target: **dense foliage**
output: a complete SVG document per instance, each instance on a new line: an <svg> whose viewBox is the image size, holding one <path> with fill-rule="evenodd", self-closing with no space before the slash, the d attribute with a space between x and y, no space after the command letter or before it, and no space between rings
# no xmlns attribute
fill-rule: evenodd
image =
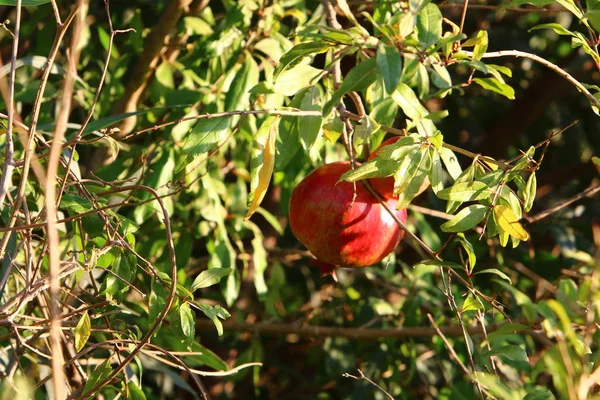
<svg viewBox="0 0 600 400"><path fill-rule="evenodd" d="M127 1L51 0L0 0L0 109L2 113L0 200L0 398L105 398L322 399L411 398L580 399L600 396L600 203L592 198L598 193L600 105L600 3L595 0L515 0L497 5L480 2L308 0L147 0ZM389 178L399 208L409 209L403 242L379 265L358 269L336 268L336 280L320 274L313 257L293 236L287 223L291 191L316 166L349 159L354 167L341 178L371 192L370 178ZM394 135L401 138L369 157L372 150Z"/></svg>

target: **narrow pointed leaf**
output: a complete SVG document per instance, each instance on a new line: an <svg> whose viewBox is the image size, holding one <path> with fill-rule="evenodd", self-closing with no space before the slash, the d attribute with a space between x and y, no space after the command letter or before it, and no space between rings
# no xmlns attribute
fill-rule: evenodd
<svg viewBox="0 0 600 400"><path fill-rule="evenodd" d="M81 317L74 330L75 342L75 348L77 352L81 351L87 342L90 336L91 332L91 322L87 311L85 311Z"/></svg>
<svg viewBox="0 0 600 400"><path fill-rule="evenodd" d="M228 275L232 272L232 268L211 268L200 273L193 282L190 290L193 292L198 289L204 288L208 287L217 283L224 277Z"/></svg>
<svg viewBox="0 0 600 400"><path fill-rule="evenodd" d="M434 150L432 153L432 167L430 173L430 180L432 189L436 195L443 189L443 173L441 160L438 151Z"/></svg>
<svg viewBox="0 0 600 400"><path fill-rule="evenodd" d="M442 190L437 193L438 197L445 200L465 202L468 201L472 201L484 199L491 197L493 193L488 186L481 182L476 181L472 182L467 182L455 184L451 187Z"/></svg>
<svg viewBox="0 0 600 400"><path fill-rule="evenodd" d="M524 192L524 205L523 209L527 212L531 210L534 200L536 196L537 185L537 181L535 171L529 177L526 184Z"/></svg>
<svg viewBox="0 0 600 400"><path fill-rule="evenodd" d="M193 339L195 334L195 315L187 302L182 304L179 308L179 312L181 327L184 334L187 338Z"/></svg>
<svg viewBox="0 0 600 400"><path fill-rule="evenodd" d="M421 10L417 17L417 22L418 36L419 40L424 46L426 48L436 43L442 36L442 15L437 5L430 3Z"/></svg>
<svg viewBox="0 0 600 400"><path fill-rule="evenodd" d="M215 118L203 119L198 122L187 136L178 162L175 169L176 173L180 171L195 157L219 146L227 136L230 127L231 117Z"/></svg>
<svg viewBox="0 0 600 400"><path fill-rule="evenodd" d="M485 89L495 92L504 96L509 99L514 100L515 96L515 90L507 84L501 82L495 78L474 78L473 81L481 86Z"/></svg>
<svg viewBox="0 0 600 400"><path fill-rule="evenodd" d="M307 42L296 45L280 58L280 62L273 74L273 78L276 79L284 70L292 68L301 62L303 58L312 55L326 52L331 46L331 45L321 41L315 41L313 42Z"/></svg>
<svg viewBox="0 0 600 400"><path fill-rule="evenodd" d="M395 90L400 80L402 73L402 58L399 51L395 46L385 45L380 45L378 49L376 58L377 62L377 67L383 79L386 92L391 93Z"/></svg>
<svg viewBox="0 0 600 400"><path fill-rule="evenodd" d="M462 232L470 229L474 227L483 220L489 207L478 204L474 204L463 209L451 220L441 225L441 230L444 232Z"/></svg>
<svg viewBox="0 0 600 400"><path fill-rule="evenodd" d="M379 76L377 69L376 58L370 58L355 66L346 76L339 89L334 93L332 97L325 105L323 109L323 116L329 114L334 107L339 104L345 94L352 91L359 91L365 89L375 81Z"/></svg>
<svg viewBox="0 0 600 400"><path fill-rule="evenodd" d="M279 121L279 116L269 115L262 124L256 135L253 147L251 165L251 191L248 196L248 211L244 219L248 220L258 208L266 193L272 176L275 162L275 144L278 133Z"/></svg>

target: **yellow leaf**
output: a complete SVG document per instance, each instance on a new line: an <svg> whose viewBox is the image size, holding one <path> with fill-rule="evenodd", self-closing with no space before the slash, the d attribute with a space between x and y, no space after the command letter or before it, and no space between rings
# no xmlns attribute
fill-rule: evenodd
<svg viewBox="0 0 600 400"><path fill-rule="evenodd" d="M504 205L499 204L494 207L494 214L497 222L500 227L510 235L515 237L520 240L526 241L529 237L528 233L519 222L519 219L510 208Z"/></svg>
<svg viewBox="0 0 600 400"><path fill-rule="evenodd" d="M275 145L279 127L279 116L270 115L265 120L257 131L253 146L251 165L251 191L248 197L248 206L249 208L244 220L248 220L259 207L264 197L269 186L274 167L275 159Z"/></svg>
<svg viewBox="0 0 600 400"><path fill-rule="evenodd" d="M75 348L77 352L81 351L87 342L90 336L91 330L91 322L87 311L85 311L79 321L74 331L75 339Z"/></svg>

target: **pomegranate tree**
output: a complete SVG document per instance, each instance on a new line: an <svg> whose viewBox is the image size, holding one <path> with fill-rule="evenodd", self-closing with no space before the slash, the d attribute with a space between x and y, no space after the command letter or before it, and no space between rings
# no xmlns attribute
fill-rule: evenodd
<svg viewBox="0 0 600 400"><path fill-rule="evenodd" d="M289 220L292 231L299 241L303 243L321 263L342 267L365 267L377 263L393 251L400 241L404 233L382 204L360 182L355 185L344 181L339 182L340 176L351 168L350 162L336 162L321 166L310 173L294 190L290 198ZM401 221L405 223L407 216L406 210L395 210L396 204L395 199L386 199L386 203Z"/></svg>

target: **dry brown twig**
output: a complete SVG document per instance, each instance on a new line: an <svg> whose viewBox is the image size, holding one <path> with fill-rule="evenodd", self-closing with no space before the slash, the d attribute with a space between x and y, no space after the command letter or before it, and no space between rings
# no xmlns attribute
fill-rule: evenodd
<svg viewBox="0 0 600 400"><path fill-rule="evenodd" d="M352 378L356 380L364 380L382 392L388 399L393 400L394 400L394 397L379 385L372 380L363 374L362 370L358 369L359 376L355 376L348 373L346 373L342 374L343 377Z"/></svg>

